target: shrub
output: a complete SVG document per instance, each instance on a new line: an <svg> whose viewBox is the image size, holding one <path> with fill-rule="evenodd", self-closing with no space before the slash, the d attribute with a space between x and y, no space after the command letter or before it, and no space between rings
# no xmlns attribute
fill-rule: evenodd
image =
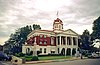
<svg viewBox="0 0 100 65"><path fill-rule="evenodd" d="M20 57L20 55L16 53L15 56Z"/></svg>
<svg viewBox="0 0 100 65"><path fill-rule="evenodd" d="M31 58L25 58L26 61L31 61L33 59Z"/></svg>
<svg viewBox="0 0 100 65"><path fill-rule="evenodd" d="M16 52L15 56L20 57L22 57L26 55L22 53L18 53L18 55Z"/></svg>
<svg viewBox="0 0 100 65"><path fill-rule="evenodd" d="M47 55L38 55L38 57L42 57L51 56L64 56L60 54L49 54Z"/></svg>
<svg viewBox="0 0 100 65"><path fill-rule="evenodd" d="M34 56L29 55L31 56L28 55L25 55L25 58L32 58Z"/></svg>
<svg viewBox="0 0 100 65"><path fill-rule="evenodd" d="M26 55L22 53L21 53L18 54L22 57Z"/></svg>
<svg viewBox="0 0 100 65"><path fill-rule="evenodd" d="M25 60L28 61L35 61L39 60L38 57L39 56L34 56L30 55L32 56L26 55L25 56Z"/></svg>
<svg viewBox="0 0 100 65"><path fill-rule="evenodd" d="M31 61L33 56L27 55L25 55L25 60L27 61Z"/></svg>
<svg viewBox="0 0 100 65"><path fill-rule="evenodd" d="M39 60L37 56L33 56L32 59L32 61L38 61Z"/></svg>

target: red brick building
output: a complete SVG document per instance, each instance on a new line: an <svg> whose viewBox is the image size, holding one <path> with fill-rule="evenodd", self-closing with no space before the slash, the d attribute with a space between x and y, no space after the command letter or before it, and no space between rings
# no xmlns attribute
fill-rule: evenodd
<svg viewBox="0 0 100 65"><path fill-rule="evenodd" d="M37 51L41 51L40 55L47 54L55 54L70 55L74 55L78 48L78 34L72 30L71 29L65 30L63 30L63 23L58 17L55 21L54 19L53 28L53 30L34 30L28 35L26 44L24 46L23 44L22 52L25 53L30 53L28 52L33 51L33 55L37 55Z"/></svg>

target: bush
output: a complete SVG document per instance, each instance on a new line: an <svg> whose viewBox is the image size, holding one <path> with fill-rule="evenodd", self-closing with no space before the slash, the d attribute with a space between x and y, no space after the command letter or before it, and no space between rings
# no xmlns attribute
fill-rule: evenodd
<svg viewBox="0 0 100 65"><path fill-rule="evenodd" d="M15 56L20 57L20 55L16 53Z"/></svg>
<svg viewBox="0 0 100 65"><path fill-rule="evenodd" d="M37 56L33 56L32 59L32 61L38 61L39 60Z"/></svg>
<svg viewBox="0 0 100 65"><path fill-rule="evenodd" d="M60 54L49 54L47 55L38 55L38 57L42 57L51 56L64 56Z"/></svg>
<svg viewBox="0 0 100 65"><path fill-rule="evenodd" d="M17 53L19 54L15 54L15 56L20 57L22 57L26 55L22 53Z"/></svg>
<svg viewBox="0 0 100 65"><path fill-rule="evenodd" d="M34 56L30 55L25 55L25 58L32 58Z"/></svg>
<svg viewBox="0 0 100 65"><path fill-rule="evenodd" d="M22 53L21 53L18 54L22 57L26 55Z"/></svg>
<svg viewBox="0 0 100 65"><path fill-rule="evenodd" d="M34 56L30 55L32 56L25 55L25 60L28 61L35 61L39 60L38 57L39 56Z"/></svg>
<svg viewBox="0 0 100 65"><path fill-rule="evenodd" d="M33 59L31 58L25 58L26 61L31 61Z"/></svg>

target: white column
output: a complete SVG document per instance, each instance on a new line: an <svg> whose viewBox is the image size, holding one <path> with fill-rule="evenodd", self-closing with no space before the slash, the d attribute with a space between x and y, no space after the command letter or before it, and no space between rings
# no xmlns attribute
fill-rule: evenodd
<svg viewBox="0 0 100 65"><path fill-rule="evenodd" d="M78 38L76 37L75 41L76 39L76 44L78 47Z"/></svg>
<svg viewBox="0 0 100 65"><path fill-rule="evenodd" d="M66 56L66 51L67 49L65 47L65 58Z"/></svg>
<svg viewBox="0 0 100 65"><path fill-rule="evenodd" d="M56 36L56 45L58 45L58 36ZM58 52L58 47L56 47L56 55Z"/></svg>
<svg viewBox="0 0 100 65"><path fill-rule="evenodd" d="M66 47L67 45L67 35L66 37Z"/></svg>
<svg viewBox="0 0 100 65"><path fill-rule="evenodd" d="M59 41L60 39L60 42L59 53L61 53L61 35Z"/></svg>
<svg viewBox="0 0 100 65"><path fill-rule="evenodd" d="M50 48L50 46L47 46L47 52L50 53L51 53Z"/></svg>
<svg viewBox="0 0 100 65"><path fill-rule="evenodd" d="M34 48L33 52L33 56L37 56L37 52L36 47L37 46L34 46L33 50Z"/></svg>
<svg viewBox="0 0 100 65"><path fill-rule="evenodd" d="M58 37L56 35L56 45L58 45Z"/></svg>
<svg viewBox="0 0 100 65"><path fill-rule="evenodd" d="M73 48L71 48L71 55L72 57L72 52Z"/></svg>
<svg viewBox="0 0 100 65"><path fill-rule="evenodd" d="M61 45L61 35L60 37L60 47Z"/></svg>
<svg viewBox="0 0 100 65"><path fill-rule="evenodd" d="M74 44L73 43L73 37L71 37L71 38L72 48Z"/></svg>

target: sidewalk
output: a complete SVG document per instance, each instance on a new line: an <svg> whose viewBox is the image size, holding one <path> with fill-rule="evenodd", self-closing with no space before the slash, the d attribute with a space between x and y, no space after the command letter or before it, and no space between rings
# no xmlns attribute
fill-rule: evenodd
<svg viewBox="0 0 100 65"><path fill-rule="evenodd" d="M59 59L53 60L49 60L37 61L33 61L25 62L25 64L32 64L43 63L56 62L68 61L79 60L82 58L78 57L80 58L72 57L74 58L66 59ZM86 57L83 57L83 59L86 59Z"/></svg>

